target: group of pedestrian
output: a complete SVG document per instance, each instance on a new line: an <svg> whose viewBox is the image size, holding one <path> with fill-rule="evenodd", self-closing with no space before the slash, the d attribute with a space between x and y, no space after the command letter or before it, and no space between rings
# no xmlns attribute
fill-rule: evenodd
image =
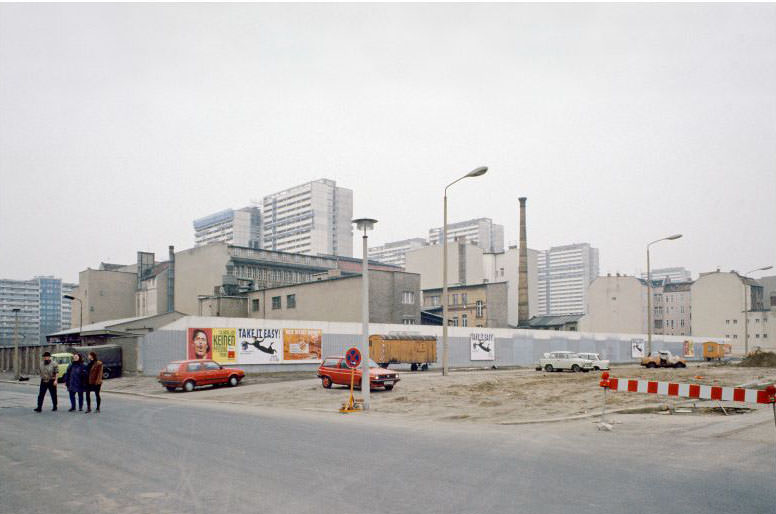
<svg viewBox="0 0 776 514"><path fill-rule="evenodd" d="M101 399L100 393L103 377L103 364L97 357L94 351L88 353L88 362L84 363L80 354L75 353L63 377L63 381L68 389L71 406L69 412L76 411L76 397L79 411L83 410L84 393L86 393L86 402L87 406L86 413L92 412L91 405L91 392L95 394L96 405L95 411L100 413ZM53 406L52 410L57 412L57 398L58 364L53 361L50 353L46 351L43 355L43 361L40 367L40 385L37 406L33 411L41 412L46 393L50 394Z"/></svg>

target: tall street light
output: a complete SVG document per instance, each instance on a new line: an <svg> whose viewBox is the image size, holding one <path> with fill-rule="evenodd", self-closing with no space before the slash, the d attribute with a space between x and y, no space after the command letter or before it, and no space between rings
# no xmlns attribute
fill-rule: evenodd
<svg viewBox="0 0 776 514"><path fill-rule="evenodd" d="M454 184L465 178L482 176L488 171L488 167L484 166L475 169L447 185L444 191L444 202L443 231L441 243L443 250L443 265L442 269L443 279L442 304L443 308L443 375L448 375L448 355L449 351L448 344L448 310L447 287L447 205L447 190Z"/></svg>
<svg viewBox="0 0 776 514"><path fill-rule="evenodd" d="M759 271L765 271L773 268L772 264L767 266L758 268L748 271L744 276L743 284L744 298L744 324L745 332L744 330L745 351L744 356L746 357L748 354L748 336L749 338L748 329L748 316L747 285L745 280L746 276L752 273Z"/></svg>
<svg viewBox="0 0 776 514"><path fill-rule="evenodd" d="M647 356L651 355L652 351L652 343L653 317L651 301L652 297L652 287L650 265L650 246L661 241L670 240L675 240L681 238L683 234L676 234L647 243L647 272L648 294L648 329Z"/></svg>
<svg viewBox="0 0 776 514"><path fill-rule="evenodd" d="M82 334L82 301L78 298L75 297L71 295L63 295L64 298L72 301L74 300L79 302L79 343L83 345Z"/></svg>
<svg viewBox="0 0 776 514"><path fill-rule="evenodd" d="M362 369L362 375L361 386L363 402L363 409L368 411L370 400L370 368L369 364L370 360L369 345L369 291L368 258L368 240L367 231L372 230L377 222L375 219L363 218L351 220L356 224L358 230L362 230L363 234L362 238L363 244L362 281L362 361L361 365Z"/></svg>
<svg viewBox="0 0 776 514"><path fill-rule="evenodd" d="M15 317L14 340L14 362L13 366L14 368L15 378L18 382L21 376L20 371L19 354L18 331L18 316L21 308L13 308L12 311Z"/></svg>

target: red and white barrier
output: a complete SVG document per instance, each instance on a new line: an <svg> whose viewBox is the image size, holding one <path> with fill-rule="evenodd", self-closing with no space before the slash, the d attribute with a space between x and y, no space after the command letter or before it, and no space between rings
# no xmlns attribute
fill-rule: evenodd
<svg viewBox="0 0 776 514"><path fill-rule="evenodd" d="M644 393L689 398L768 404L776 401L774 394L775 388L771 385L767 389L761 390L692 384L626 379L610 378L608 373L604 372L599 386L616 391Z"/></svg>

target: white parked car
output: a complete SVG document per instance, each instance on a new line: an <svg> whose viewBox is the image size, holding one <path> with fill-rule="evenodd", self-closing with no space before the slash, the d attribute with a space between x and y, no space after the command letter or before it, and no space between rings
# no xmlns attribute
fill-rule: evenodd
<svg viewBox="0 0 776 514"><path fill-rule="evenodd" d="M544 354L543 358L539 360L537 368L549 372L555 371L570 370L575 372L582 371L589 371L593 369L593 360L582 358L573 352L567 351L557 351Z"/></svg>
<svg viewBox="0 0 776 514"><path fill-rule="evenodd" d="M591 360L593 363L593 370L610 370L609 360L604 360L600 359L600 355L597 353L577 353L582 358Z"/></svg>

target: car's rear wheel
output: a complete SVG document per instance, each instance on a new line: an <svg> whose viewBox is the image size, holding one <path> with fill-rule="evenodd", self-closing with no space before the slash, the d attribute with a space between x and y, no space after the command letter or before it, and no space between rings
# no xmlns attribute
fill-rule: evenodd
<svg viewBox="0 0 776 514"><path fill-rule="evenodd" d="M572 372L579 372L581 369L581 367L577 364L573 364L571 368Z"/></svg>
<svg viewBox="0 0 776 514"><path fill-rule="evenodd" d="M677 368L684 368L687 366L684 363L680 362L679 362L675 364L676 369Z"/></svg>
<svg viewBox="0 0 776 514"><path fill-rule="evenodd" d="M600 369L600 367L598 366L594 366L594 368L593 368L595 371L599 371Z"/></svg>
<svg viewBox="0 0 776 514"><path fill-rule="evenodd" d="M102 375L103 379L109 379L111 376L111 372L109 368L103 368L103 372Z"/></svg>
<svg viewBox="0 0 776 514"><path fill-rule="evenodd" d="M646 366L648 368L655 368L656 366L657 365L653 362L648 362Z"/></svg>
<svg viewBox="0 0 776 514"><path fill-rule="evenodd" d="M389 391L393 389L394 385L392 384L385 384L384 387L386 391Z"/></svg>
<svg viewBox="0 0 776 514"><path fill-rule="evenodd" d="M172 386L166 386L166 389L171 392L174 392L176 389L176 387Z"/></svg>
<svg viewBox="0 0 776 514"><path fill-rule="evenodd" d="M327 376L323 376L322 378L321 376L322 386L323 388L330 389L332 386L332 382L331 378Z"/></svg>
<svg viewBox="0 0 776 514"><path fill-rule="evenodd" d="M428 365L429 364L425 363L420 367L421 371L427 371L428 369Z"/></svg>
<svg viewBox="0 0 776 514"><path fill-rule="evenodd" d="M187 392L191 392L195 389L195 385L194 381L190 380L187 381L183 383L183 390Z"/></svg>
<svg viewBox="0 0 776 514"><path fill-rule="evenodd" d="M546 364L544 368L545 371L548 372L553 372L554 370L552 365L550 364Z"/></svg>
<svg viewBox="0 0 776 514"><path fill-rule="evenodd" d="M418 369L418 365L416 363L412 363L411 366L411 371L417 371Z"/></svg>
<svg viewBox="0 0 776 514"><path fill-rule="evenodd" d="M229 377L228 382L229 386L233 387L237 386L239 381L237 377L238 376L233 375Z"/></svg>

